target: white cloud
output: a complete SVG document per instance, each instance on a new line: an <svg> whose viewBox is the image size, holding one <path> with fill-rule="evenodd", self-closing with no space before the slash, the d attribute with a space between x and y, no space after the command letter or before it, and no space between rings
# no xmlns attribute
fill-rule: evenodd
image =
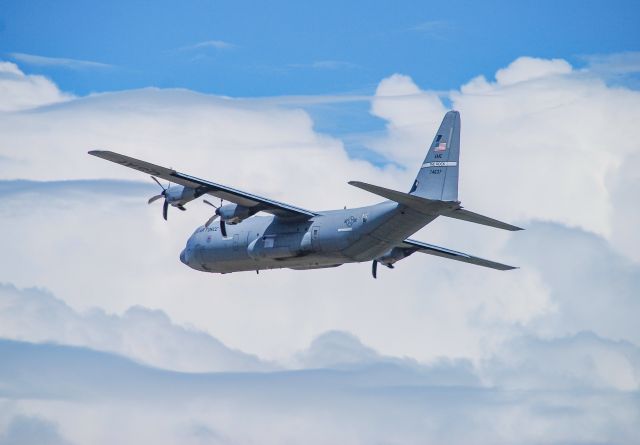
<svg viewBox="0 0 640 445"><path fill-rule="evenodd" d="M509 220L545 219L581 227L605 236L614 242L618 249L637 259L640 246L633 235L629 238L615 233L627 226L617 215L639 218L636 206L623 205L620 196L629 196L620 185L620 175L628 175L634 158L640 150L635 142L640 138L640 128L634 123L640 120L640 94L635 90L607 84L596 72L587 70L575 71L565 60L524 57L497 71L495 83L480 76L447 95L462 115L462 142L460 196L466 207ZM407 76L393 75L380 83L372 105L372 113L388 121L387 134L368 142L371 148L408 167L407 179L415 173L414 166L420 162L444 111L438 92L420 90ZM622 180L632 188L633 181Z"/></svg>
<svg viewBox="0 0 640 445"><path fill-rule="evenodd" d="M174 325L163 311L151 310L138 306L129 308L122 316L108 314L101 310L94 308L84 313L78 313L54 296L38 289L21 290L6 284L0 284L0 338L41 342L53 342L71 345L85 346L95 349L113 352L131 357L143 363L174 370L194 372L229 371L252 371L273 369L273 365L268 364L253 356L229 349L215 338L204 332Z"/></svg>
<svg viewBox="0 0 640 445"><path fill-rule="evenodd" d="M207 206L192 203L188 212L172 212L167 224L161 219L159 206L146 206L146 198L155 192L155 185L149 180L149 187L128 188L108 184L92 185L81 182L27 185L22 188L7 186L3 198L2 221L21 221L1 228L5 256L13 260L4 264L0 277L23 287L44 284L77 310L97 306L110 312L123 313L132 305L160 308L180 323L189 323L214 334L228 345L272 359L288 357L321 332L333 329L352 331L386 354L407 355L424 361L440 356L477 358L485 348L499 340L504 334L474 323L473 313L483 310L489 323L525 323L546 310L547 297L539 279L529 273L503 274L462 264L454 265L441 259L416 254L393 270L381 272L379 281L370 279L370 264L345 266L337 269L299 273L284 270L254 274L211 275L194 272L180 264L177 257L193 227L210 217ZM44 224L54 224L58 229L37 237ZM424 270L439 280L431 280L425 293ZM61 271L73 270L74 280ZM499 249L499 245L488 242L487 246ZM449 334L443 339L441 333L450 329ZM397 292L401 283L407 289ZM99 186L104 193L95 195ZM291 292L292 288L306 291Z"/></svg>
<svg viewBox="0 0 640 445"><path fill-rule="evenodd" d="M71 100L73 96L69 94L61 92L53 82L43 76L37 75L26 75L13 63L0 61L0 112L17 111Z"/></svg>
<svg viewBox="0 0 640 445"><path fill-rule="evenodd" d="M417 172L417 167L424 157L428 147L446 110L437 93L421 91L409 76L395 74L379 82L375 96L372 101L371 110L372 114L387 121L387 134L373 140L369 143L374 150L378 151L390 159L408 167L409 173L405 180L410 185Z"/></svg>
<svg viewBox="0 0 640 445"><path fill-rule="evenodd" d="M520 339L495 360L486 361L482 372L494 379L480 386L469 363L452 362L421 366L397 359L392 363L365 346L356 347L355 357L361 356L357 349L368 349L366 364L350 359L343 342L349 334L333 335L333 347L325 342L324 355L343 357L353 365L347 368L259 373L185 374L144 367L112 355L79 348L0 341L0 352L4 360L0 370L2 387L11 389L0 402L0 424L7 424L18 415L37 417L59 436L77 443L199 443L203 440L215 443L272 443L293 442L318 443L442 443L567 443L616 442L630 445L640 438L636 426L640 418L637 402L638 348L628 344L615 344L587 334L551 341ZM635 376L636 387L617 387L627 376L615 376L607 369L621 360ZM40 369L48 370L47 379L42 379ZM360 342L352 336L347 342Z"/></svg>
<svg viewBox="0 0 640 445"><path fill-rule="evenodd" d="M205 40L207 41L202 41L194 44L182 47L181 50L186 50L205 49L209 48L219 50L225 50L232 49L237 46L233 44L222 40Z"/></svg>
<svg viewBox="0 0 640 445"><path fill-rule="evenodd" d="M524 337L516 338L507 343L502 350L492 357L483 365L485 376L492 384L502 387L521 390L542 389L601 389L605 388L623 391L640 391L640 348L629 342L608 340L597 336L591 332L581 332L574 336L549 339L542 339L535 337Z"/></svg>
<svg viewBox="0 0 640 445"><path fill-rule="evenodd" d="M113 68L113 65L99 62L59 57L49 57L45 56L21 53L11 53L10 56L17 61L28 65L39 66L60 67L74 70L95 69L108 69Z"/></svg>
<svg viewBox="0 0 640 445"><path fill-rule="evenodd" d="M192 202L187 213L172 212L168 224L159 218L159 207L144 204L154 188L105 186L101 196L86 183L42 184L2 193L0 232L4 258L0 278L22 287L45 285L77 313L89 307L101 307L122 323L132 315L126 309L136 305L163 310L175 323L145 312L152 325L147 340L156 329L173 333L166 347L114 348L148 362L167 364L184 324L213 334L225 344L289 366L332 365L344 361L334 349L324 352L327 340L337 341L357 363L372 361L429 363L441 357L479 363L498 352L516 335L529 334L550 339L589 330L601 337L638 343L638 331L632 319L637 283L638 242L633 223L639 216L634 200L639 104L638 92L620 87L613 88L593 73L572 70L565 61L520 59L498 73L496 82L478 77L449 95L463 118L461 200L471 210L510 221L540 219L561 225L531 224L529 231L512 235L460 222L439 220L417 235L420 239L524 267L516 272L498 273L416 254L372 281L368 265L349 265L333 270L212 276L187 270L176 258L191 230L209 216L207 207ZM24 113L7 112L0 121L0 173L4 178L57 179L113 177L144 181L137 173L85 155L88 149L105 147L304 207L319 209L374 202L376 198L344 185L347 180L358 179L407 190L445 109L438 92L421 90L408 76L394 75L381 82L372 101L372 113L388 121L386 134L369 136L369 146L407 167L378 169L367 163L349 159L340 140L314 131L312 118L301 109L282 108L275 101L237 100L178 90L150 89L95 95ZM630 388L633 382L628 366L615 351L612 370L598 368L595 376L575 374L574 380L601 387ZM345 338L326 337L298 355L314 338L329 329L352 332L371 348ZM179 369L208 369L211 363L185 351ZM63 341L97 346L75 333ZM7 75L30 78L10 63ZM509 381L518 383L523 371L515 370ZM513 415L526 424L527 410Z"/></svg>
<svg viewBox="0 0 640 445"><path fill-rule="evenodd" d="M562 59L543 59L528 57L520 57L505 68L500 69L496 72L495 77L497 83L502 86L508 86L527 81L561 75L570 74L572 71L572 66L566 61Z"/></svg>
<svg viewBox="0 0 640 445"><path fill-rule="evenodd" d="M613 192L610 182L638 150L637 141L640 131L634 123L640 116L640 95L637 91L608 86L598 77L580 72L566 72L566 63L550 61L537 67L532 65L530 74L522 73L524 65L517 61L502 71L502 81L491 83L482 78L474 79L452 95L454 106L462 112L464 153L461 186L461 196L468 206L473 202L495 213L500 211L510 219L542 219L556 221L595 232L613 240L615 227L612 223L623 210L611 198ZM631 250L620 243L615 243L620 250ZM484 186L481 192L474 184L480 183ZM529 80L512 83L520 78Z"/></svg>
<svg viewBox="0 0 640 445"><path fill-rule="evenodd" d="M614 250L606 240L594 234L556 224L536 222L530 225L528 232L525 236L512 238L509 243L509 250L519 253L523 268L536 270L548 291L552 309L528 323L530 329L546 337L558 335L574 334L581 331L590 330L605 338L627 340L640 345L640 327L635 316L640 310L640 266Z"/></svg>

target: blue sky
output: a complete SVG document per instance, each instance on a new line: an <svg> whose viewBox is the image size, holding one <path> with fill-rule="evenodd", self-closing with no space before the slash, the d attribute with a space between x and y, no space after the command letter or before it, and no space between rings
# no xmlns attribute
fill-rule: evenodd
<svg viewBox="0 0 640 445"><path fill-rule="evenodd" d="M640 50L640 5L633 1L498 1L478 2L470 1L434 2L430 1L366 2L325 1L320 3L273 1L108 1L4 1L0 10L0 54L11 61L15 53L98 62L113 67L81 66L45 66L31 62L27 70L51 76L63 90L81 94L98 91L129 89L149 86L187 88L199 91L234 96L260 96L357 92L371 92L380 79L395 72L408 73L420 85L436 90L454 88L479 74L492 75L496 69L523 55L547 58L562 57L579 66L584 56Z"/></svg>
<svg viewBox="0 0 640 445"><path fill-rule="evenodd" d="M547 58L565 58L577 67L584 66L589 56L640 50L640 6L637 2L529 1L448 2L398 1L391 6L385 1L357 2L329 1L316 4L286 1L128 1L92 2L67 0L60 2L36 1L6 1L0 13L0 55L20 63L29 73L49 75L64 91L80 94L147 87L186 88L196 91L238 97L335 94L372 94L380 79L397 72L409 74L417 84L435 91L453 89L481 74L490 78L498 68L523 55ZM368 103L305 105L319 131L344 137L351 155L383 165L393 161L374 154L349 134L383 129L384 122L367 113ZM56 63L28 56L58 59Z"/></svg>

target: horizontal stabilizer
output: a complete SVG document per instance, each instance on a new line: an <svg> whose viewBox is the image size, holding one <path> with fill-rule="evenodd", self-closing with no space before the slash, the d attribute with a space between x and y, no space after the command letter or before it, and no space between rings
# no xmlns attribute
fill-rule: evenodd
<svg viewBox="0 0 640 445"><path fill-rule="evenodd" d="M511 231L525 230L521 228L492 218L490 218L461 208L440 214L443 216L458 219L474 223L493 227Z"/></svg>
<svg viewBox="0 0 640 445"><path fill-rule="evenodd" d="M415 252L419 252L450 259L503 271L508 270L517 269L515 267L492 261L437 246L410 239L407 239L397 247L408 248Z"/></svg>
<svg viewBox="0 0 640 445"><path fill-rule="evenodd" d="M348 181L350 185L360 188L369 192L396 202L407 206L419 212L427 214L438 214L443 210L457 207L459 203L453 202L448 202L428 199L394 190L379 186L358 181Z"/></svg>
<svg viewBox="0 0 640 445"><path fill-rule="evenodd" d="M502 229L512 231L524 230L522 228L460 208L460 203L455 201L442 201L429 199L371 184L359 181L348 181L349 184L388 199L404 205L423 214L435 215L439 215Z"/></svg>

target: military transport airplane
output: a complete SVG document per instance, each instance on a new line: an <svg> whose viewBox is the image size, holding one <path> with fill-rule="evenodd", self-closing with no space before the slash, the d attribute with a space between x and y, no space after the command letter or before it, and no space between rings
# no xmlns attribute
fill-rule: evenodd
<svg viewBox="0 0 640 445"><path fill-rule="evenodd" d="M388 199L382 203L360 208L320 211L311 211L198 178L167 168L109 151L90 151L89 154L150 174L162 189L161 193L149 199L149 203L164 197L163 216L166 220L169 205L185 210L185 204L205 194L221 198L220 207L204 201L215 208L213 216L192 234L180 256L180 261L198 271L218 273L284 268L300 270L333 267L348 263L372 261L372 274L376 279L378 263L392 269L397 261L419 252L500 270L510 270L514 267L407 238L440 216L457 219L512 231L523 230L518 227L463 209L458 198L458 184L460 141L460 116L458 111L450 111L445 115L410 191L406 193L358 181L351 181L349 184ZM156 178L160 178L179 185L164 188ZM270 216L253 216L263 211ZM219 217L219 224L210 224ZM223 199L231 203L222 205Z"/></svg>

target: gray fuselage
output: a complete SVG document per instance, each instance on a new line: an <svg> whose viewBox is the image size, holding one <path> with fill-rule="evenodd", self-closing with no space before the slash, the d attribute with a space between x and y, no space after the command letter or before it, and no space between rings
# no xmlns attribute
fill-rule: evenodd
<svg viewBox="0 0 640 445"><path fill-rule="evenodd" d="M185 248L179 256L183 263L196 270L217 273L283 268L306 269L333 267L346 263L370 261L385 255L396 245L434 219L437 215L427 215L392 201L386 201L376 205L358 208L324 211L309 219L295 219L272 216L253 216L237 224L226 224L227 237L223 237L220 228L217 224L199 227L188 240Z"/></svg>

